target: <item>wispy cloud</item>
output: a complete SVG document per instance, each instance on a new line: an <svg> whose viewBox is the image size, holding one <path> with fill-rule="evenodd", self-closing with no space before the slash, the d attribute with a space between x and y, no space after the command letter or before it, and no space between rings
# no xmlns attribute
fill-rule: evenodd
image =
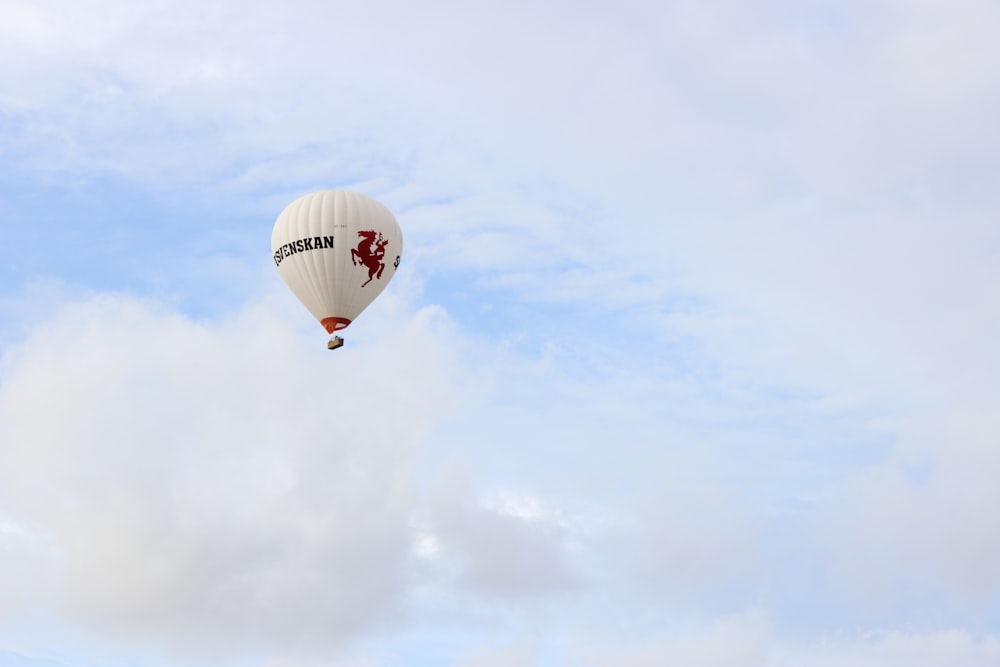
<svg viewBox="0 0 1000 667"><path fill-rule="evenodd" d="M296 663L433 664L914 664L996 663L999 528L993 517L998 357L998 140L997 9L988 2L620 3L613 8L556 2L472 8L461 3L163 4L6 1L0 26L0 354L0 647L29 659L108 664ZM380 197L401 219L408 250L394 285L352 328L348 346L331 358L315 337L322 332L284 291L268 263L266 240L278 211L300 193L324 187L352 187Z"/></svg>

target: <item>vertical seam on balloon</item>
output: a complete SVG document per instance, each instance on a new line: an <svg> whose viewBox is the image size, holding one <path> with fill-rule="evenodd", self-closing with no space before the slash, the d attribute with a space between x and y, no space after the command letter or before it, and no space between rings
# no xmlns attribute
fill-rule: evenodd
<svg viewBox="0 0 1000 667"><path fill-rule="evenodd" d="M353 267L353 257L351 253L354 239L351 234L356 216L355 206L357 198L345 191L340 199L343 208L344 232L346 239L346 245L343 250L343 261L338 263L337 276L336 278L342 289L338 290L338 315L346 317L349 313L352 321L355 315L352 300L347 296L353 293L353 289L346 289L348 272L349 267Z"/></svg>
<svg viewBox="0 0 1000 667"><path fill-rule="evenodd" d="M294 268L297 283L305 293L310 302L306 304L308 310L315 315L312 306L314 302L311 294L309 277L304 267L299 253L292 256L298 260L293 260L290 265ZM289 243L294 243L300 237L301 221L304 215L308 217L311 203L311 200L307 198L301 201L299 206L295 210L290 222L289 239Z"/></svg>
<svg viewBox="0 0 1000 667"><path fill-rule="evenodd" d="M318 306L321 310L320 318L327 317L324 285L326 281L325 278L325 273L321 272L322 266L319 260L319 254L315 251L306 253L312 268L311 274L314 279L314 290L317 300ZM326 200L327 192L324 191L316 197L319 201L319 209L316 216L309 219L309 227L306 231L306 235L313 235L313 229L322 229L323 223L326 211Z"/></svg>
<svg viewBox="0 0 1000 667"><path fill-rule="evenodd" d="M308 259L312 269L314 293L316 297L318 308L323 310L316 316L320 319L330 316L325 311L326 300L324 287L325 276L321 269L322 268L318 251L307 252ZM318 215L314 218L311 214L308 220L308 227L305 232L308 237L316 236L318 231L322 231L327 193L324 191L313 198L319 200L319 208Z"/></svg>
<svg viewBox="0 0 1000 667"><path fill-rule="evenodd" d="M287 234L288 234L287 242L293 245L300 235L301 220L303 216L303 207L305 207L304 215L308 216L309 212L310 200L307 199L303 200L299 200L298 204L292 212L290 217ZM295 282L307 290L306 296L309 296L308 290L310 281L306 270L302 262L295 259L301 260L298 253L291 258L289 265L293 273ZM310 299L310 303L305 304L310 313L313 313L313 307L314 299ZM301 301L303 297L299 297Z"/></svg>

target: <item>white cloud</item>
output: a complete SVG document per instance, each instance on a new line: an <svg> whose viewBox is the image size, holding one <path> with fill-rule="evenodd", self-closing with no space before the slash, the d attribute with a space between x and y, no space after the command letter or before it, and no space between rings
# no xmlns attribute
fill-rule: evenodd
<svg viewBox="0 0 1000 667"><path fill-rule="evenodd" d="M457 662L457 667L531 667L537 664L536 650L526 646L515 645L501 648L482 648L474 652L474 654Z"/></svg>
<svg viewBox="0 0 1000 667"><path fill-rule="evenodd" d="M760 557L752 514L741 509L735 497L729 494L711 473L711 466L678 460L658 464L668 469L660 472L656 489L646 489L629 519L626 530L611 531L615 537L609 540L615 560L605 566L608 572L618 572L616 578L624 579L635 597L643 601L635 606L651 605L657 608L694 610L703 606L712 608L728 595L742 601L748 595L744 587L756 588L760 579ZM729 603L722 601L722 609Z"/></svg>
<svg viewBox="0 0 1000 667"><path fill-rule="evenodd" d="M304 189L350 184L378 194L400 213L411 249L400 288L351 329L358 337L336 358L277 321L290 301L268 297L226 317L196 321L161 306L109 294L59 306L4 352L0 420L0 564L25 576L0 582L7 619L33 600L60 617L141 642L150 632L194 646L253 635L260 646L328 647L403 618L414 575L417 604L441 605L465 622L500 600L505 611L485 615L506 629L527 608L553 611L539 626L566 637L574 623L604 627L642 612L632 646L609 653L608 664L649 664L686 657L703 664L780 664L788 645L768 634L790 620L832 629L884 620L905 627L913 598L942 603L931 619L913 621L928 632L802 648L815 660L892 661L940 650L956 664L988 663L996 646L965 631L962 622L994 626L1000 549L993 517L998 357L997 108L1000 97L993 6L986 2L723 3L513 4L474 10L454 1L416 8L397 2L273 5L6 2L0 32L3 185L53 171L73 184L111 172L194 208L268 218ZM415 313L407 300L436 279L465 299ZM696 614L689 643L665 644L656 623L677 613ZM472 662L531 660L530 643L464 653ZM157 276L187 294L204 273L172 278L178 263ZM718 620L718 613L761 603L774 609ZM467 474L437 477L451 459ZM150 232L169 242L172 221ZM217 280L242 285L250 270ZM778 581L792 571L803 591Z"/></svg>
<svg viewBox="0 0 1000 667"><path fill-rule="evenodd" d="M1000 593L1000 522L992 509L1000 500L995 481L1000 465L996 447L997 419L992 409L955 411L950 422L920 421L926 430L904 433L889 462L854 476L839 498L828 503L820 533L836 558L838 584L849 588L860 600L879 612L906 613L916 597L951 613L952 617L981 617ZM927 614L936 617L945 615L940 611Z"/></svg>
<svg viewBox="0 0 1000 667"><path fill-rule="evenodd" d="M870 636L853 641L842 639L828 639L810 647L787 646L776 652L773 660L767 664L792 666L807 663L820 667L844 665L848 664L863 667L943 667L960 664L972 667L984 667L995 664L1000 658L1000 644L994 636L978 638L966 632L955 630L944 630L923 634L914 634L899 632L874 633Z"/></svg>
<svg viewBox="0 0 1000 667"><path fill-rule="evenodd" d="M652 667L656 665L677 664L697 665L701 667L751 667L768 665L769 648L772 638L772 630L767 614L754 610L741 614L717 618L702 631L686 632L686 637L679 637L674 640L643 644L623 649L602 649L586 654L580 653L574 657L580 664L592 667L619 665L623 667ZM664 628L664 634L674 634Z"/></svg>
<svg viewBox="0 0 1000 667"><path fill-rule="evenodd" d="M567 532L555 521L537 516L527 517L504 508L495 509L484 505L476 496L467 474L459 468L452 468L438 484L432 504L434 535L446 554L458 563L457 585L480 595L502 599L534 598L569 592L579 585L567 561Z"/></svg>
<svg viewBox="0 0 1000 667"><path fill-rule="evenodd" d="M856 637L825 637L808 644L782 641L767 614L756 609L745 613L717 618L702 630L684 632L684 637L623 649L606 648L589 655L574 656L581 664L590 666L619 665L626 667L649 667L668 664L685 664L703 667L789 667L806 664L821 666L858 665L864 667L945 667L958 664L978 667L995 664L1000 654L1000 644L995 637L978 638L968 633L956 630L943 630L924 634L895 632L875 632Z"/></svg>
<svg viewBox="0 0 1000 667"><path fill-rule="evenodd" d="M431 312L418 313L398 332L334 357L323 348L321 336L311 342L291 329L272 311L285 309L280 299L261 304L218 323L199 323L132 297L106 295L61 305L18 346L6 349L0 404L0 506L16 530L3 532L2 570L24 575L2 603L7 616L39 607L67 623L90 628L118 649L144 640L186 652L223 651L229 659L253 651L326 651L394 620L400 612L410 540L408 521L415 488L409 465L431 424L450 409L451 378L445 366L449 340Z"/></svg>

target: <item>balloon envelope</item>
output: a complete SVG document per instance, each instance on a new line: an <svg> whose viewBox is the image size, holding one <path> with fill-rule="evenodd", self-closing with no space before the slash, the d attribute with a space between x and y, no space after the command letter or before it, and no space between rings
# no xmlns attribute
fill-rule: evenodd
<svg viewBox="0 0 1000 667"><path fill-rule="evenodd" d="M347 327L382 291L394 275L402 254L402 234L397 222L389 210L375 199L359 193L340 190L327 190L306 195L289 204L279 216L273 228L271 244L274 261L282 278L297 297L330 333Z"/></svg>

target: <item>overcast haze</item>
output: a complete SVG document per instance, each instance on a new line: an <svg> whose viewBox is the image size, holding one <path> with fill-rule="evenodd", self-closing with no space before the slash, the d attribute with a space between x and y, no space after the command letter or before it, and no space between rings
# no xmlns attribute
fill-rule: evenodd
<svg viewBox="0 0 1000 667"><path fill-rule="evenodd" d="M712 667L984 667L1000 664L1000 232L1000 6L988 0L554 2L254 2L0 0L0 664L18 667L648 667L677 664ZM345 348L328 353L325 332L287 290L270 260L271 225L295 197L328 187L371 194L395 213L406 239L402 265L384 294L344 332Z"/></svg>

